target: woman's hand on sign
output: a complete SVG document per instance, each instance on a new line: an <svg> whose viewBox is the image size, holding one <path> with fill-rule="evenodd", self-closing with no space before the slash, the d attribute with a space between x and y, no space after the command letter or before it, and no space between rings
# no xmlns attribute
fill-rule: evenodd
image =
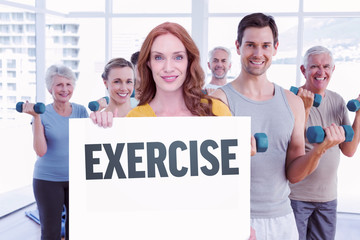
<svg viewBox="0 0 360 240"><path fill-rule="evenodd" d="M106 128L111 127L112 127L114 117L117 117L117 109L115 109L114 113L110 111L106 111L98 112L98 111L90 113L90 117L94 124L96 124L100 127Z"/></svg>

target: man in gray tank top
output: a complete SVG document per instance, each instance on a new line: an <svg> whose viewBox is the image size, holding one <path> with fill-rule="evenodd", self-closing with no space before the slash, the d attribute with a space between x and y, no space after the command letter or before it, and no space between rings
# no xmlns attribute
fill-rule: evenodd
<svg viewBox="0 0 360 240"><path fill-rule="evenodd" d="M287 240L298 239L298 234L294 217L288 196L290 192L288 181L294 183L299 182L315 169L322 154L329 148L340 143L344 137L337 127L331 126L333 130L326 138L323 144L319 144L305 155L305 141L304 137L305 115L304 107L301 98L269 81L266 75L266 71L271 66L272 57L276 54L279 43L277 27L272 16L268 16L261 13L256 13L245 16L239 23L236 44L237 51L241 59L241 71L239 76L232 82L215 91L213 96L218 97L228 105L234 116L251 116L251 133L264 132L268 135L269 147L265 153L259 153L251 158L251 225L255 230L257 239L277 240L282 239Z"/></svg>
<svg viewBox="0 0 360 240"><path fill-rule="evenodd" d="M360 111L357 111L352 127L355 133L352 142L344 142L331 148L324 153L321 158L316 169L302 181L294 184L290 184L291 192L290 197L297 225L299 231L300 239L323 239L330 240L335 239L336 225L337 201L337 171L340 159L340 151L345 155L349 157L353 156L356 150L360 140ZM300 68L306 80L305 85L299 88L298 94L303 100L307 119L306 128L313 126L321 126L325 128L335 123L337 125L350 125L350 122L344 99L338 94L332 91L326 89L335 68L332 53L327 48L320 46L315 46L306 51L304 58L304 63ZM312 107L315 92L323 97L319 107ZM317 144L310 144L307 140L305 148L307 152L314 148ZM360 94L357 99L360 100Z"/></svg>

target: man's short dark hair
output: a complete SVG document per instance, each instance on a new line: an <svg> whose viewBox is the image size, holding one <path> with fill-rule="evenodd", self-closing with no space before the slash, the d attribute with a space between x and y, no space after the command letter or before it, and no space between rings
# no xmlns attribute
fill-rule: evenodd
<svg viewBox="0 0 360 240"><path fill-rule="evenodd" d="M136 52L131 55L131 60L130 58L131 63L135 66L137 64L139 55L140 52L138 51Z"/></svg>
<svg viewBox="0 0 360 240"><path fill-rule="evenodd" d="M264 13L254 13L244 17L240 22L238 26L238 30L237 41L238 41L240 46L241 46L243 35L246 28L252 27L261 28L266 27L270 27L272 31L273 35L274 42L274 46L277 44L278 40L278 29L275 22L274 18L272 16L263 14Z"/></svg>

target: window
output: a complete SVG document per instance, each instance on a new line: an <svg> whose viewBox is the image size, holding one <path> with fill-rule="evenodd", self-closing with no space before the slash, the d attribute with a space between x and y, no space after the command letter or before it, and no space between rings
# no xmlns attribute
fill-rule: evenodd
<svg viewBox="0 0 360 240"><path fill-rule="evenodd" d="M14 96L8 96L7 99L7 103L13 105L16 103L16 97Z"/></svg>
<svg viewBox="0 0 360 240"><path fill-rule="evenodd" d="M63 61L64 65L65 65L69 67L73 70L77 70L78 68L79 61L67 60L65 60Z"/></svg>
<svg viewBox="0 0 360 240"><path fill-rule="evenodd" d="M65 45L69 45L76 46L78 44L79 38L80 37L70 36L64 36L63 39L63 44Z"/></svg>
<svg viewBox="0 0 360 240"><path fill-rule="evenodd" d="M360 10L360 6L357 2L352 0L332 1L330 2L326 0L319 0L315 1L309 0L304 0L304 11L309 12L359 12Z"/></svg>
<svg viewBox="0 0 360 240"><path fill-rule="evenodd" d="M59 44L60 42L60 37L54 36L56 37L51 38L53 39L53 43L55 44Z"/></svg>
<svg viewBox="0 0 360 240"><path fill-rule="evenodd" d="M35 57L36 55L36 49L34 48L29 48L28 51L28 56L31 57Z"/></svg>
<svg viewBox="0 0 360 240"><path fill-rule="evenodd" d="M36 15L34 13L26 12L25 13L25 18L26 20L31 22L35 22Z"/></svg>
<svg viewBox="0 0 360 240"><path fill-rule="evenodd" d="M285 5L283 0L272 0L271 3L266 0L260 0L252 2L248 4L242 1L226 0L209 0L209 13L243 13L245 14L255 12L262 12L266 13L273 12L298 12L299 0L287 0Z"/></svg>
<svg viewBox="0 0 360 240"><path fill-rule="evenodd" d="M8 83L7 86L8 91L16 91L16 83Z"/></svg>
<svg viewBox="0 0 360 240"><path fill-rule="evenodd" d="M12 37L12 43L15 45L21 45L22 41L23 38L19 36L16 36Z"/></svg>
<svg viewBox="0 0 360 240"><path fill-rule="evenodd" d="M24 26L19 24L15 24L17 25L13 25L12 28L12 32L15 33L23 33L24 31Z"/></svg>
<svg viewBox="0 0 360 240"><path fill-rule="evenodd" d="M28 62L28 69L36 69L36 63L34 59L29 59ZM33 79L35 79L34 77Z"/></svg>
<svg viewBox="0 0 360 240"><path fill-rule="evenodd" d="M301 57L310 46L317 44L325 45L333 51L336 62L336 69L329 87L343 95L346 101L356 97L359 91L353 76L354 70L360 67L360 33L358 29L360 22L360 6L355 0L332 1L288 0L285 5L283 0L274 0L270 3L264 0L248 3L237 0L208 0L208 49L218 45L224 45L232 50L232 67L229 73L229 79L234 79L241 70L240 60L235 48L235 43L238 23L243 16L251 12L265 12L274 16L279 29L279 49L268 72L269 79L287 89L292 85L303 84L304 80L299 72ZM123 57L129 60L132 53L139 50L146 35L155 26L165 21L179 22L192 34L192 17L192 4L194 0L175 1L161 0L146 1L142 0L113 0L111 12L105 13L105 1L88 1L84 4L76 4L71 0L46 0L46 6L48 11L44 10L46 19L46 27L40 30L45 32L44 49L46 67L55 63L64 63L72 68L78 78L72 100L86 106L90 100L99 98L107 93L100 77L105 63L113 57ZM36 13L27 9L6 6L6 2L0 4L0 71L1 81L0 85L2 104L0 127L0 133L11 131L23 135L21 142L17 139L8 139L3 136L18 134L0 134L0 146L10 145L5 154L11 155L15 153L14 158L24 160L22 171L17 173L25 177L18 181L18 175L13 176L18 163L7 163L6 170L2 167L6 159L0 157L0 182L7 182L6 186L0 185L1 192L31 183L33 164L36 158L31 145L32 135L29 125L29 118L13 111L16 101L35 101L36 87L36 43ZM339 172L339 200L360 202L360 193L345 187L360 179L355 171L360 165L355 160L360 158L360 150L353 158L341 162ZM360 213L359 205L353 209L340 203L338 211L350 211ZM16 0L12 1L34 7L37 0ZM111 19L111 35L106 35L106 17ZM53 100L44 89L46 104ZM22 154L16 148L20 144L25 147ZM208 59L207 53L200 57ZM350 113L350 118L354 119L354 114ZM210 75L209 69L204 69Z"/></svg>
<svg viewBox="0 0 360 240"><path fill-rule="evenodd" d="M64 25L64 32L67 33L78 33L79 27L79 25L77 24L68 24Z"/></svg>
<svg viewBox="0 0 360 240"><path fill-rule="evenodd" d="M35 6L35 0L13 0L11 1L15 2L28 5L33 6Z"/></svg>
<svg viewBox="0 0 360 240"><path fill-rule="evenodd" d="M36 41L36 37L34 36L28 36L27 39L27 43L32 46L35 45Z"/></svg>
<svg viewBox="0 0 360 240"><path fill-rule="evenodd" d="M6 45L10 45L10 37L8 36L0 36L0 44Z"/></svg>
<svg viewBox="0 0 360 240"><path fill-rule="evenodd" d="M167 13L165 14L174 13L191 13L191 1L189 0L176 1L160 0L145 1L141 0L134 0L130 1L124 0L113 0L113 12L116 13L147 13L145 14L152 13Z"/></svg>
<svg viewBox="0 0 360 240"><path fill-rule="evenodd" d="M115 56L122 57L126 59L130 59L131 55L135 52L140 50L143 41L152 28L166 21L176 22L180 24L191 34L191 23L189 18L127 18L123 18L119 19L117 18L113 20L112 36L113 34L112 43L113 48L112 51L112 56L115 57ZM146 27L144 27L144 22L147 22ZM120 28L118 26L124 26Z"/></svg>
<svg viewBox="0 0 360 240"><path fill-rule="evenodd" d="M29 81L35 82L35 75L31 76L27 74L26 63L28 59L28 53L21 44L26 45L26 29L32 29L35 33L35 14L28 10L18 9L14 7L8 7L1 3L0 6L0 21L1 25L0 44L0 112L0 146L7 146L2 149L2 156L10 156L18 161L11 162L7 161L3 158L0 158L0 182L5 183L0 185L0 194L9 191L26 186L31 184L33 167L36 157L32 148L32 131L30 125L31 117L19 113L15 110L16 102L21 101L21 96L27 96L28 99L34 102L36 91L34 87L31 89L27 87ZM35 0L21 0L24 4L32 1L34 6ZM22 145L23 151L18 151L18 144ZM20 161L22 167L18 168ZM27 27L23 24L26 20Z"/></svg>
<svg viewBox="0 0 360 240"><path fill-rule="evenodd" d="M46 32L48 38L50 42L46 48L46 68L55 63L63 63L72 69L77 77L76 87L73 94L72 101L79 103L86 107L91 98L97 99L104 96L106 90L100 77L104 66L105 58L105 31L105 23L104 19L94 18L66 19L73 24L66 24L64 28L72 32L64 36L62 28L58 23L64 20L56 17L49 17L46 21L47 29L56 29L56 30ZM46 92L46 102L49 103L53 101L51 96Z"/></svg>
<svg viewBox="0 0 360 240"><path fill-rule="evenodd" d="M26 28L26 32L29 33L35 33L35 25L33 24L28 24L24 27Z"/></svg>
<svg viewBox="0 0 360 240"><path fill-rule="evenodd" d="M12 59L9 59L7 62L7 68L16 68L16 60Z"/></svg>
<svg viewBox="0 0 360 240"><path fill-rule="evenodd" d="M13 21L23 21L24 17L23 13L19 12L13 12L12 14L11 12L11 17Z"/></svg>
<svg viewBox="0 0 360 240"><path fill-rule="evenodd" d="M77 57L79 53L79 49L71 48L64 48L63 51L63 55L64 57L68 57L72 58L73 57Z"/></svg>
<svg viewBox="0 0 360 240"><path fill-rule="evenodd" d="M5 13L1 12L0 15L0 20L5 22L6 21L10 21L10 13L6 13L5 11Z"/></svg>
<svg viewBox="0 0 360 240"><path fill-rule="evenodd" d="M8 25L0 25L0 32L3 33L9 33L9 29L10 29Z"/></svg>
<svg viewBox="0 0 360 240"><path fill-rule="evenodd" d="M7 77L10 78L16 78L16 71L7 71Z"/></svg>

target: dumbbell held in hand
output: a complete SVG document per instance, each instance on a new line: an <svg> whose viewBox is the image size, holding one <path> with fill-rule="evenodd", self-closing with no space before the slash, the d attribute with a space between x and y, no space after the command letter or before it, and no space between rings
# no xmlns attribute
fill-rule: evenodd
<svg viewBox="0 0 360 240"><path fill-rule="evenodd" d="M312 126L308 128L306 132L306 136L309 142L312 143L321 143L323 142L325 137L325 133L324 129L320 126ZM350 125L342 125L343 129L344 127L345 135L345 142L351 142L354 136L354 131Z"/></svg>
<svg viewBox="0 0 360 240"><path fill-rule="evenodd" d="M266 134L264 133L256 133L255 132L254 137L256 141L256 144L257 152L266 152L268 148L268 139Z"/></svg>
<svg viewBox="0 0 360 240"><path fill-rule="evenodd" d="M45 112L45 105L43 103L39 102L35 104L34 104L33 108L35 112L35 113L42 114ZM23 106L24 102L18 102L16 105L16 110L21 113L22 111L23 113Z"/></svg>
<svg viewBox="0 0 360 240"><path fill-rule="evenodd" d="M100 100L95 101L93 101L89 102L88 106L91 111L98 111L100 107L100 105L99 101L101 101L103 99L105 99L107 104L109 104L109 97L105 96L105 97L98 99Z"/></svg>
<svg viewBox="0 0 360 240"><path fill-rule="evenodd" d="M318 94L314 94L314 98L313 105L315 107L321 106L320 105L322 99L322 96ZM296 96L299 90L297 87L292 86L290 89L290 91L294 93Z"/></svg>
<svg viewBox="0 0 360 240"><path fill-rule="evenodd" d="M347 103L347 107L349 111L355 112L359 111L360 107L360 103L357 99L353 99L351 100Z"/></svg>

